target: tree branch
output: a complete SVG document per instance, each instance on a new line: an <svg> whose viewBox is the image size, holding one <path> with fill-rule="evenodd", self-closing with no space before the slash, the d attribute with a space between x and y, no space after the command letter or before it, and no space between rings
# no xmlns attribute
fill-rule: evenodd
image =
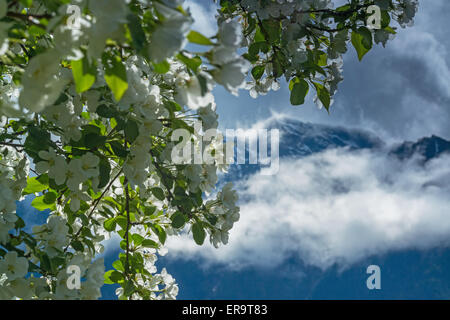
<svg viewBox="0 0 450 320"><path fill-rule="evenodd" d="M110 188L114 182L120 175L122 173L122 169L120 169L120 170L116 175L109 183L105 188L100 197L94 200L93 202L93 206L90 212L87 217L88 221L90 219L98 205L107 192ZM76 232L76 233L70 242L63 251L66 252L68 248L72 243L74 241L78 238L82 230L83 226Z"/></svg>

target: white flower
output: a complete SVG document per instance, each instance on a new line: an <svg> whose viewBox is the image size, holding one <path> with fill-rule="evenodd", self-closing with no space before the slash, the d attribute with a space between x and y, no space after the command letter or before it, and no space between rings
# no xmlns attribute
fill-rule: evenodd
<svg viewBox="0 0 450 320"><path fill-rule="evenodd" d="M90 197L86 194L84 190L77 190L71 192L69 197L70 201L70 210L73 212L77 212L80 208L80 201L86 201L90 200Z"/></svg>
<svg viewBox="0 0 450 320"><path fill-rule="evenodd" d="M197 189L200 184L201 180L202 169L201 165L197 164L188 164L190 165L186 165L185 170L184 168L183 172L185 176L189 181L189 189L193 191Z"/></svg>
<svg viewBox="0 0 450 320"><path fill-rule="evenodd" d="M237 54L236 49L232 47L218 46L212 49L211 53L212 51L211 63L214 64L219 65L223 65L232 61L239 59L239 55Z"/></svg>
<svg viewBox="0 0 450 320"><path fill-rule="evenodd" d="M15 279L24 277L28 272L28 260L23 257L18 257L17 252L13 251L9 251L11 252L6 253L4 257L0 262L0 274L5 273L9 281L11 281Z"/></svg>
<svg viewBox="0 0 450 320"><path fill-rule="evenodd" d="M0 86L0 116L5 115L9 117L17 117L26 116L23 109L18 106L16 102L19 95L19 88L10 83L6 85Z"/></svg>
<svg viewBox="0 0 450 320"><path fill-rule="evenodd" d="M88 111L94 113L99 105L100 103L100 99L101 93L98 91L94 90L90 90L88 91L83 93L83 96L86 98L87 102Z"/></svg>
<svg viewBox="0 0 450 320"><path fill-rule="evenodd" d="M107 38L116 39L120 39L123 35L123 30L121 27L123 23L126 23L126 17L128 13L128 6L129 0L96 0L89 2L89 8L92 12L94 16L94 23L87 31L87 37L89 40L89 46L87 52L90 59L94 60L100 57L104 49Z"/></svg>
<svg viewBox="0 0 450 320"><path fill-rule="evenodd" d="M49 177L55 180L56 184L61 185L66 181L67 166L64 157L57 155L54 149L50 148L48 152L46 151L41 151L38 153L39 157L47 161L41 161L36 163L36 171L41 174L47 172Z"/></svg>
<svg viewBox="0 0 450 320"><path fill-rule="evenodd" d="M81 183L85 181L85 176L82 167L82 161L79 159L72 159L68 165L67 168L66 175L67 179L66 184L68 188L72 191L76 191L79 190L79 187Z"/></svg>
<svg viewBox="0 0 450 320"><path fill-rule="evenodd" d="M231 62L226 63L219 68L218 69L214 69L212 73L215 80L233 94L237 96L239 89L245 87L245 78L251 65L247 60L242 59L238 59Z"/></svg>
<svg viewBox="0 0 450 320"><path fill-rule="evenodd" d="M22 107L25 107L34 112L39 112L56 101L65 85L70 81L71 75L69 79L63 75L66 73L71 71L63 70L60 66L60 53L55 49L51 49L32 58L29 62L22 77L22 81L23 89L19 98L19 102Z"/></svg>
<svg viewBox="0 0 450 320"><path fill-rule="evenodd" d="M212 128L217 128L218 124L218 115L215 110L216 108L215 104L212 103L207 106L199 108L197 112L200 117L202 121L202 126L205 131Z"/></svg>
<svg viewBox="0 0 450 320"><path fill-rule="evenodd" d="M0 219L0 242L1 244L5 244L9 239L9 231L14 228L14 223L4 221L3 219Z"/></svg>
<svg viewBox="0 0 450 320"><path fill-rule="evenodd" d="M242 33L241 26L239 22L235 20L225 20L219 24L218 38L223 46L228 47L238 47L242 40Z"/></svg>
<svg viewBox="0 0 450 320"><path fill-rule="evenodd" d="M81 299L86 300L96 300L101 297L101 292L100 288L93 283L89 282L83 282L81 285L80 294L81 292Z"/></svg>
<svg viewBox="0 0 450 320"><path fill-rule="evenodd" d="M12 25L12 23L10 23L0 22L0 55L1 55L5 54L9 47L8 30Z"/></svg>
<svg viewBox="0 0 450 320"><path fill-rule="evenodd" d="M104 265L104 260L105 259L101 258L96 260L90 265L88 269L86 278L87 282L92 284L99 288L103 285L104 279L105 266Z"/></svg>
<svg viewBox="0 0 450 320"><path fill-rule="evenodd" d="M172 56L186 45L187 41L186 37L192 23L192 19L175 10L155 2L154 4L159 13L163 15L164 19L161 24L158 25L151 36L149 47L149 55L152 60L156 62L161 62L167 58Z"/></svg>
<svg viewBox="0 0 450 320"><path fill-rule="evenodd" d="M15 202L10 200L14 198L13 196L13 192L11 188L12 180L8 179L6 179L6 173L0 174L0 212L10 212L15 210Z"/></svg>
<svg viewBox="0 0 450 320"><path fill-rule="evenodd" d="M8 10L8 5L6 1L5 0L1 0L0 3L0 19L4 17L6 14Z"/></svg>
<svg viewBox="0 0 450 320"><path fill-rule="evenodd" d="M16 297L27 300L32 298L34 294L33 289L32 291L31 286L30 279L20 278L18 278L11 282L10 282L9 286Z"/></svg>
<svg viewBox="0 0 450 320"><path fill-rule="evenodd" d="M98 167L100 160L98 157L91 153L86 153L88 154L85 154L80 158L81 162L81 168L86 179L92 178L93 177L99 174Z"/></svg>
<svg viewBox="0 0 450 320"><path fill-rule="evenodd" d="M79 141L82 135L81 132L80 127L82 124L82 120L80 119L74 114L66 110L66 112L61 113L59 118L58 125L64 129L64 133L63 137L64 141L68 142L72 139L74 141Z"/></svg>
<svg viewBox="0 0 450 320"><path fill-rule="evenodd" d="M205 192L211 192L217 182L217 172L216 174L217 169L215 165L203 165L202 181L200 185L200 189Z"/></svg>
<svg viewBox="0 0 450 320"><path fill-rule="evenodd" d="M180 104L188 106L191 109L195 110L201 107L205 107L214 102L214 95L210 92L212 89L211 78L207 75L203 75L203 80L204 78L206 83L204 90L207 92L202 92L202 87L199 80L197 76L185 76L184 74L179 76L180 78L181 76L186 80L178 81L183 83L177 88L177 92L175 96L176 101Z"/></svg>
<svg viewBox="0 0 450 320"><path fill-rule="evenodd" d="M234 209L236 207L235 204L238 199L237 191L232 189L233 185L231 182L228 182L219 193L218 197L226 208L230 209Z"/></svg>
<svg viewBox="0 0 450 320"><path fill-rule="evenodd" d="M69 230L65 220L59 216L52 215L47 219L47 224L39 226L35 226L31 229L36 238L47 242L47 253L51 252L52 247L57 249L61 248L68 243L67 234Z"/></svg>

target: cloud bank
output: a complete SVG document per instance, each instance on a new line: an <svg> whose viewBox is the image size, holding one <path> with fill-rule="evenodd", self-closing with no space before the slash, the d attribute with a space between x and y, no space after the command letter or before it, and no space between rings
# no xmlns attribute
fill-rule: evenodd
<svg viewBox="0 0 450 320"><path fill-rule="evenodd" d="M346 149L334 149L300 159L281 159L279 174L272 176L256 174L238 184L240 197L247 200L241 202L241 219L231 231L229 244L218 249L207 244L202 247L196 246L190 236L171 238L168 243L169 258L180 259L198 259L207 266L221 265L234 269L249 267L275 268L294 255L308 265L326 269L336 264L340 268L345 268L367 257L405 249L424 249L450 245L450 170L448 166L450 155L442 156L427 163L425 167L419 166L414 158L405 163L375 151L350 151Z"/></svg>
<svg viewBox="0 0 450 320"><path fill-rule="evenodd" d="M216 12L216 6L211 1L207 2L199 1L187 0L184 5L189 8L194 19L194 23L192 29L201 33L209 37L214 36L217 31L217 23L215 18Z"/></svg>

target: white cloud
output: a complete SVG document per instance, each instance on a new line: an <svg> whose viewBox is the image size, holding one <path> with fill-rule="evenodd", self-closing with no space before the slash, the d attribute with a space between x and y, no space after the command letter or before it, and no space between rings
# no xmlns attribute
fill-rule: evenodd
<svg viewBox="0 0 450 320"><path fill-rule="evenodd" d="M186 7L190 8L191 14L194 19L194 23L192 29L201 33L209 37L215 35L217 31L217 25L215 17L216 11L216 6L212 3L206 3L204 0L202 5L200 1L188 0L184 2Z"/></svg>
<svg viewBox="0 0 450 320"><path fill-rule="evenodd" d="M251 200L241 205L241 220L236 223L230 234L230 243L216 250L208 244L202 247L196 246L190 236L169 239L169 257L181 259L199 259L208 266L219 264L234 268L252 266L276 268L293 255L300 257L306 264L325 269L337 263L342 269L364 258L397 250L416 248L423 249L450 244L450 179L449 156L433 160L423 168L412 160L407 163L402 163L394 159L372 151L351 152L345 149L328 151L301 159L282 159L279 174L272 176L254 175L239 185L240 197Z"/></svg>

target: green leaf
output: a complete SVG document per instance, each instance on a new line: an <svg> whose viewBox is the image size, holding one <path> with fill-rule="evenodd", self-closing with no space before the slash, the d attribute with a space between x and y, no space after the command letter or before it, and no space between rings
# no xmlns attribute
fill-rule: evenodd
<svg viewBox="0 0 450 320"><path fill-rule="evenodd" d="M132 39L134 48L135 48L138 53L144 48L147 42L146 36L144 31L141 25L141 19L137 16L131 13L127 15L127 17L128 25Z"/></svg>
<svg viewBox="0 0 450 320"><path fill-rule="evenodd" d="M42 269L46 271L51 271L51 263L49 258L47 254L46 253L42 253L40 257L40 265L41 269Z"/></svg>
<svg viewBox="0 0 450 320"><path fill-rule="evenodd" d="M115 222L124 230L127 228L128 222L127 218L124 216L118 216L115 218Z"/></svg>
<svg viewBox="0 0 450 320"><path fill-rule="evenodd" d="M112 267L119 271L125 271L124 267L121 260L117 260L112 263Z"/></svg>
<svg viewBox="0 0 450 320"><path fill-rule="evenodd" d="M80 241L76 240L77 241L73 241L71 245L76 251L82 252L84 251L84 247L82 243Z"/></svg>
<svg viewBox="0 0 450 320"><path fill-rule="evenodd" d="M159 247L157 243L155 241L148 239L146 239L142 241L141 245L144 247L154 248L158 248Z"/></svg>
<svg viewBox="0 0 450 320"><path fill-rule="evenodd" d="M203 227L200 222L197 222L193 224L192 229L194 239L196 243L196 244L201 245L203 244L206 236L206 233Z"/></svg>
<svg viewBox="0 0 450 320"><path fill-rule="evenodd" d="M327 54L325 52L319 51L318 52L318 57L317 62L318 66L322 67L327 65L328 60L327 58Z"/></svg>
<svg viewBox="0 0 450 320"><path fill-rule="evenodd" d="M138 234L133 234L131 237L133 241L133 243L137 246L141 245L143 243L144 239L144 237Z"/></svg>
<svg viewBox="0 0 450 320"><path fill-rule="evenodd" d="M31 25L28 30L29 34L34 36L37 37L41 37L45 35L46 34L46 30L38 26L34 25Z"/></svg>
<svg viewBox="0 0 450 320"><path fill-rule="evenodd" d="M178 229L178 228L182 228L185 224L185 218L183 214L181 212L177 211L171 216L172 224L171 222L172 227Z"/></svg>
<svg viewBox="0 0 450 320"><path fill-rule="evenodd" d="M114 217L106 220L105 220L103 225L105 229L106 230L110 232L115 231L116 227L116 222Z"/></svg>
<svg viewBox="0 0 450 320"><path fill-rule="evenodd" d="M210 39L198 32L191 30L187 37L187 38L189 42L201 45L212 45L214 44Z"/></svg>
<svg viewBox="0 0 450 320"><path fill-rule="evenodd" d="M55 202L57 198L57 193L52 191L48 191L50 192L46 192L44 196L43 201L46 204L50 204L48 205L55 203Z"/></svg>
<svg viewBox="0 0 450 320"><path fill-rule="evenodd" d="M163 190L162 189L158 187L155 187L151 189L151 191L155 197L159 200L161 200L161 201L165 199L165 195Z"/></svg>
<svg viewBox="0 0 450 320"><path fill-rule="evenodd" d="M134 141L137 137L139 135L139 131L137 123L133 120L128 120L125 126L124 132L127 139L130 143Z"/></svg>
<svg viewBox="0 0 450 320"><path fill-rule="evenodd" d="M110 141L109 143L115 155L116 155L119 157L126 157L128 153L126 148L124 148L122 144L117 141Z"/></svg>
<svg viewBox="0 0 450 320"><path fill-rule="evenodd" d="M359 61L360 60L361 61L364 56L369 52L372 47L372 35L370 31L370 30L365 27L360 27L357 31L353 30L352 33L351 37L351 41L357 53Z"/></svg>
<svg viewBox="0 0 450 320"><path fill-rule="evenodd" d="M118 113L115 109L111 107L104 104L101 105L96 108L96 113L100 116L104 118L111 118L115 117Z"/></svg>
<svg viewBox="0 0 450 320"><path fill-rule="evenodd" d="M322 103L328 112L331 103L331 99L330 94L326 88L321 84L319 83L313 82L314 85L316 89L318 98Z"/></svg>
<svg viewBox="0 0 450 320"><path fill-rule="evenodd" d="M95 65L91 65L90 66L86 56L81 59L76 61L71 61L72 72L74 79L77 93L81 93L86 91L90 89L95 82L96 78L96 69Z"/></svg>
<svg viewBox="0 0 450 320"><path fill-rule="evenodd" d="M249 55L257 59L256 57L260 51L266 53L268 52L269 48L268 43L264 41L260 41L258 42L254 42L249 46L248 51Z"/></svg>
<svg viewBox="0 0 450 320"><path fill-rule="evenodd" d="M165 231L161 226L157 225L151 225L152 230L155 232L158 237L160 242L164 245L165 241L166 241L167 235Z"/></svg>
<svg viewBox="0 0 450 320"><path fill-rule="evenodd" d="M208 221L209 222L214 226L217 223L218 219L216 215L210 214L204 214L205 217Z"/></svg>
<svg viewBox="0 0 450 320"><path fill-rule="evenodd" d="M106 136L102 136L95 133L88 133L83 137L83 141L86 147L90 149L93 149L100 146L104 145L106 141Z"/></svg>
<svg viewBox="0 0 450 320"><path fill-rule="evenodd" d="M292 105L300 105L304 103L305 99L306 96L309 90L309 86L307 82L302 79L295 83L294 84L292 88L290 97L290 101Z"/></svg>
<svg viewBox="0 0 450 320"><path fill-rule="evenodd" d="M170 69L170 64L165 60L159 63L153 63L154 69L155 72L160 74L164 74L168 72Z"/></svg>
<svg viewBox="0 0 450 320"><path fill-rule="evenodd" d="M358 33L362 35L362 42L361 42L364 47L369 50L372 48L373 42L372 33L368 28L364 27L361 27L358 29Z"/></svg>
<svg viewBox="0 0 450 320"><path fill-rule="evenodd" d="M106 272L105 271L104 278L104 284L114 284L114 282L110 279L112 272L116 271L114 270L110 270Z"/></svg>
<svg viewBox="0 0 450 320"><path fill-rule="evenodd" d="M180 53L176 55L177 59L184 63L186 66L194 72L197 72L198 69L202 63L202 61L200 57L198 56L191 58L188 57L182 53Z"/></svg>
<svg viewBox="0 0 450 320"><path fill-rule="evenodd" d="M124 279L123 274L115 270L108 270L104 275L104 283L107 284L112 284L120 282Z"/></svg>
<svg viewBox="0 0 450 320"><path fill-rule="evenodd" d="M29 194L42 192L48 188L48 185L44 184L43 184L37 180L37 177L31 177L27 178L27 185L25 189L23 190L23 194L25 195Z"/></svg>
<svg viewBox="0 0 450 320"><path fill-rule="evenodd" d="M252 70L251 72L253 77L255 80L259 80L263 75L265 71L265 67L260 65L261 66L255 66Z"/></svg>
<svg viewBox="0 0 450 320"><path fill-rule="evenodd" d="M33 125L28 127L28 135L25 141L24 146L26 153L34 159L38 158L37 159L41 160L38 155L38 151L44 150L48 151L49 147L54 144L51 140L49 132L38 127Z"/></svg>
<svg viewBox="0 0 450 320"><path fill-rule="evenodd" d="M266 19L268 20L263 20L262 23L265 32L268 36L270 38L265 40L268 40L273 44L277 43L280 41L281 31L281 23L279 20L271 19Z"/></svg>
<svg viewBox="0 0 450 320"><path fill-rule="evenodd" d="M106 186L108 183L110 179L111 166L108 160L104 158L102 158L100 159L99 168L100 177L98 187L100 189Z"/></svg>
<svg viewBox="0 0 450 320"><path fill-rule="evenodd" d="M383 29L389 26L391 19L388 11L386 10L382 10L381 13L381 26Z"/></svg>
<svg viewBox="0 0 450 320"><path fill-rule="evenodd" d="M202 97L203 95L204 97L208 90L207 85L207 81L205 77L201 75L197 75L198 80L200 85L201 93Z"/></svg>
<svg viewBox="0 0 450 320"><path fill-rule="evenodd" d="M25 227L25 223L23 219L20 217L19 216L15 223L15 229L20 229Z"/></svg>
<svg viewBox="0 0 450 320"><path fill-rule="evenodd" d="M111 274L110 279L115 283L121 282L124 278L123 274L119 272L114 270Z"/></svg>
<svg viewBox="0 0 450 320"><path fill-rule="evenodd" d="M132 281L128 281L125 286L124 291L124 295L128 297L132 295L136 290L136 289Z"/></svg>
<svg viewBox="0 0 450 320"><path fill-rule="evenodd" d="M35 208L40 211L43 211L47 209L54 210L56 210L56 206L54 203L48 204L44 202L44 196L39 196L41 197L36 197L31 203L31 205Z"/></svg>
<svg viewBox="0 0 450 320"><path fill-rule="evenodd" d="M151 206L149 207L145 207L144 212L144 213L146 216L150 216L155 212L156 208L155 206Z"/></svg>
<svg viewBox="0 0 450 320"><path fill-rule="evenodd" d="M392 34L396 34L397 32L392 28L388 26L389 27L384 28L385 31L391 33Z"/></svg>
<svg viewBox="0 0 450 320"><path fill-rule="evenodd" d="M21 0L19 1L24 7L29 8L32 6L33 0Z"/></svg>
<svg viewBox="0 0 450 320"><path fill-rule="evenodd" d="M265 36L264 35L261 31L260 27L258 26L257 25L254 38L254 42L266 42Z"/></svg>
<svg viewBox="0 0 450 320"><path fill-rule="evenodd" d="M116 56L114 56L109 59L105 65L105 80L108 86L111 90L113 94L116 101L120 101L123 95L128 88L128 84L127 80L126 69L120 58Z"/></svg>

